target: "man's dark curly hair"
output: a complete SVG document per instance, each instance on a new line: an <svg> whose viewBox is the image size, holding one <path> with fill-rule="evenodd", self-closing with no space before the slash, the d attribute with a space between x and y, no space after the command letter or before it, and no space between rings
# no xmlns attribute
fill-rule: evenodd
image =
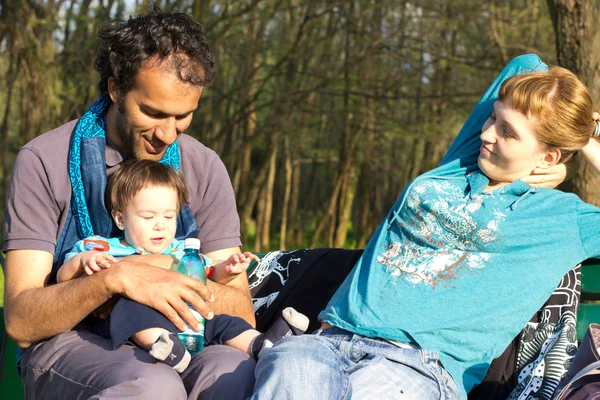
<svg viewBox="0 0 600 400"><path fill-rule="evenodd" d="M138 73L146 61L154 59L160 62L167 60L166 66L184 82L203 87L210 85L214 74L214 61L201 26L184 13L166 13L155 7L149 13L129 18L128 22L110 21L102 25L98 32L97 58L94 66L101 76L99 87L101 94L108 94L108 79L112 77L121 90L121 97L133 87Z"/></svg>

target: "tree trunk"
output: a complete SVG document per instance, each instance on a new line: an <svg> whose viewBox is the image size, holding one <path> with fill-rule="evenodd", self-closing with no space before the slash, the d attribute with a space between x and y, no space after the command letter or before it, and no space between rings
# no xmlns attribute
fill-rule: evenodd
<svg viewBox="0 0 600 400"><path fill-rule="evenodd" d="M292 190L289 211L289 221L291 222L290 235L294 238L295 242L292 244L294 248L304 244L304 234L305 224L299 221L299 210L299 200L300 196L301 174L302 168L301 164L297 161L293 163L291 190Z"/></svg>
<svg viewBox="0 0 600 400"><path fill-rule="evenodd" d="M242 229L242 242L245 243L248 239L248 227L250 226L252 218L252 213L257 203L259 197L260 191L266 180L269 167L269 163L267 159L257 173L254 183L249 192L247 200L243 203L239 203L241 208L240 218ZM257 222L256 226L258 226Z"/></svg>
<svg viewBox="0 0 600 400"><path fill-rule="evenodd" d="M289 146L289 139L287 135L284 137L285 177L285 184L282 209L282 218L280 230L280 241L279 250L286 250L287 233L288 229L288 219L289 207L292 184L292 158Z"/></svg>
<svg viewBox="0 0 600 400"><path fill-rule="evenodd" d="M347 174L343 179L345 183L343 192L341 196L340 206L338 212L338 219L332 247L341 248L345 246L347 237L348 227L350 220L353 202L356 193L357 181L356 166L351 165Z"/></svg>
<svg viewBox="0 0 600 400"><path fill-rule="evenodd" d="M6 83L8 86L8 90L4 112L4 114L0 128L0 155L2 159L2 170L1 187L0 198L5 200L9 181L11 167L8 160L12 161L9 155L9 132L8 123L11 111L12 97L16 79L16 74L18 74L18 69L16 72L14 66L20 62L20 57L17 56L11 59L6 77Z"/></svg>
<svg viewBox="0 0 600 400"><path fill-rule="evenodd" d="M262 206L263 215L261 219L262 224L257 226L257 237L260 237L260 249L264 249L268 250L270 247L270 230L272 215L273 203L273 199L276 171L276 164L278 149L278 135L274 134L273 139L273 144L268 158L269 162L269 169L266 184L262 194L263 208Z"/></svg>
<svg viewBox="0 0 600 400"><path fill-rule="evenodd" d="M244 122L244 137L240 155L240 161L238 166L239 174L239 184L236 193L242 203L247 201L250 189L250 182L252 147L253 140L256 133L257 121L257 114L255 110L255 103L254 99L256 94L257 86L255 79L255 72L259 68L260 59L258 54L255 54L254 58L248 66L247 74L245 78L251 82L246 89L247 91L244 101L248 106L250 110Z"/></svg>
<svg viewBox="0 0 600 400"><path fill-rule="evenodd" d="M555 32L557 56L561 66L570 69L580 77L586 85L590 88L595 110L598 110L600 103L600 51L600 30L597 26L600 15L600 0L547 0ZM580 196L583 201L600 206L600 174L586 160L582 160L579 170L572 180L564 183L560 188L564 190L570 190Z"/></svg>

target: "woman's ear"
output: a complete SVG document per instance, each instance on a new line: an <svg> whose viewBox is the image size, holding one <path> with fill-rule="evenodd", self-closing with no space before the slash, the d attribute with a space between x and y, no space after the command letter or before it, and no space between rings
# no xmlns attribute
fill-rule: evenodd
<svg viewBox="0 0 600 400"><path fill-rule="evenodd" d="M543 157L538 163L537 168L543 168L543 169L552 167L560 162L562 155L560 148L550 147L543 156Z"/></svg>
<svg viewBox="0 0 600 400"><path fill-rule="evenodd" d="M122 213L119 211L112 210L111 213L116 225L120 230L124 230L123 217Z"/></svg>

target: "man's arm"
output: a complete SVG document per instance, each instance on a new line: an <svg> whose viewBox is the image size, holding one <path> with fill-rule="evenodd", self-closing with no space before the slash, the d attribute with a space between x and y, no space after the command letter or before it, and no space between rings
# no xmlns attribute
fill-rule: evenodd
<svg viewBox="0 0 600 400"><path fill-rule="evenodd" d="M46 339L71 329L85 317L113 296L118 294L154 308L165 315L180 329L185 330L186 321L194 329L197 321L189 309L188 302L204 316L212 318L211 306L200 298L209 299L213 296L204 284L194 279L175 272L154 267L144 263L123 261L116 263L110 268L91 275L54 285L48 285L53 259L52 253L36 250L11 250L7 252L5 272L5 319L7 332L20 346L26 347L35 342Z"/></svg>
<svg viewBox="0 0 600 400"><path fill-rule="evenodd" d="M252 301L248 285L247 274L243 273L225 285L222 285L209 280L206 285L215 296L215 302L213 305L213 309L216 314L226 314L240 317L248 322L251 326L255 327L256 323ZM218 264L219 260L226 260L230 255L241 252L239 247L234 247L215 251L205 254Z"/></svg>
<svg viewBox="0 0 600 400"><path fill-rule="evenodd" d="M27 347L32 343L69 330L100 305L110 298L111 294L101 282L103 278L99 275L93 276L88 279L76 279L61 284L46 287L52 267L53 255L45 251L33 250L11 250L6 253L5 282L5 318L7 333L22 347Z"/></svg>

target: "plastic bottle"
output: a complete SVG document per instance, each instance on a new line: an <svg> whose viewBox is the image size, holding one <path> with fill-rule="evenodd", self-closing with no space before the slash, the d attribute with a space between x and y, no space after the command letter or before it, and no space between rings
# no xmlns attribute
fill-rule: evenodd
<svg viewBox="0 0 600 400"><path fill-rule="evenodd" d="M187 238L184 242L184 254L177 268L178 272L199 280L206 284L206 264L204 258L199 255L200 244L200 240L196 238ZM198 332L189 328L184 332L179 332L178 335L186 348L191 355L195 354L203 350L204 346L204 325L205 321L203 316L190 306L191 311L201 324L201 328Z"/></svg>

